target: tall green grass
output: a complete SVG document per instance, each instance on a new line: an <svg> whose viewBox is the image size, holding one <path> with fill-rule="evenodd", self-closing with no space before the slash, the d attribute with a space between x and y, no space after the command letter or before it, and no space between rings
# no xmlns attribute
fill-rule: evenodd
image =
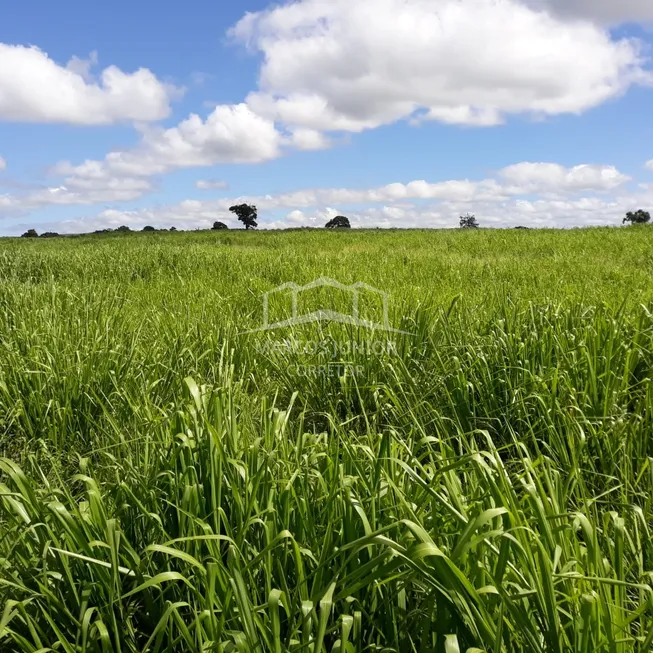
<svg viewBox="0 0 653 653"><path fill-rule="evenodd" d="M648 651L653 646L652 445L653 289L650 282L652 232L644 229L594 230L571 232L449 232L147 234L1 244L0 268L0 651L307 651L487 652ZM412 334L393 337L393 351L304 352L305 341L363 344L387 335L342 325L302 326L271 334L243 334L261 323L261 294L286 281L305 283L321 276L369 283L391 294L391 324ZM297 368L349 362L358 374L298 375Z"/></svg>

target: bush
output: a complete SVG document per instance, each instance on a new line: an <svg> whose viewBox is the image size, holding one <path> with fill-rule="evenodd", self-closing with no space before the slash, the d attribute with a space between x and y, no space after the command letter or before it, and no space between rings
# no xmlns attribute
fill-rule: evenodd
<svg viewBox="0 0 653 653"><path fill-rule="evenodd" d="M59 234L55 232L45 232L39 236L42 238L48 238L59 237Z"/></svg>
<svg viewBox="0 0 653 653"><path fill-rule="evenodd" d="M228 227L227 225L219 221L214 223L212 229L215 230L219 230L228 229Z"/></svg>
<svg viewBox="0 0 653 653"><path fill-rule="evenodd" d="M27 232L23 233L21 237L26 238L34 238L38 237L38 234L35 229L29 229Z"/></svg>

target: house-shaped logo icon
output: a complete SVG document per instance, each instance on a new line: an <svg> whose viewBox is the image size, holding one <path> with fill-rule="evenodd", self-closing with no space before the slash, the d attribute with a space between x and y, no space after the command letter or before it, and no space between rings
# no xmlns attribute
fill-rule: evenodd
<svg viewBox="0 0 653 653"><path fill-rule="evenodd" d="M389 298L388 294L362 282L358 282L352 285L345 285L331 279L323 277L303 286L290 282L284 284L268 292L263 295L263 327L245 332L251 333L274 330L285 327L317 322L335 322L363 327L393 333L411 335L407 332L392 328L389 322ZM351 294L351 313L343 313L327 309L319 309L301 315L298 306L301 293L317 288L325 287L347 292ZM278 322L271 322L269 317L270 299L273 295L281 293L288 293L289 290L292 298L292 317ZM371 293L382 301L383 323L378 323L361 318L359 309L360 298L363 293Z"/></svg>

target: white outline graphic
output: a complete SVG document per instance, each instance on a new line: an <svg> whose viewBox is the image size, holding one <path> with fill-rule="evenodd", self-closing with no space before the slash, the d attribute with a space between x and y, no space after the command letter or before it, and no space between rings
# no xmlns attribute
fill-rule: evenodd
<svg viewBox="0 0 653 653"><path fill-rule="evenodd" d="M389 318L389 294L362 282L346 285L329 278L322 277L306 285L301 286L293 282L288 282L263 294L263 326L257 329L246 331L242 333L253 333L273 330L285 327L316 322L328 321L354 325L376 330L380 330L400 334L413 335L407 332L390 327ZM352 293L352 313L348 315L331 310L321 309L305 315L298 315L298 293L318 287L330 287ZM361 290L371 292L382 298L383 304L383 325L359 318L359 299ZM292 290L292 318L274 323L269 323L269 299L271 295L288 290Z"/></svg>

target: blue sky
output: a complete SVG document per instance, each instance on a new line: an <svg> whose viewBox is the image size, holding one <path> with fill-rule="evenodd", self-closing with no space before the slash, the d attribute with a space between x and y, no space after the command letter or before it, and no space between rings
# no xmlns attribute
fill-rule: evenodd
<svg viewBox="0 0 653 653"><path fill-rule="evenodd" d="M360 227L456 227L459 214L473 212L485 227L617 225L627 210L653 208L653 4L648 0L394 0L302 0L270 4L261 0L227 3L198 1L175 7L146 0L99 5L73 0L62 5L28 0L0 6L0 235L18 235L28 228L72 233L122 225L207 229L216 219L238 227L227 207L237 201L254 201L260 209L260 227L320 226L340 212Z"/></svg>

